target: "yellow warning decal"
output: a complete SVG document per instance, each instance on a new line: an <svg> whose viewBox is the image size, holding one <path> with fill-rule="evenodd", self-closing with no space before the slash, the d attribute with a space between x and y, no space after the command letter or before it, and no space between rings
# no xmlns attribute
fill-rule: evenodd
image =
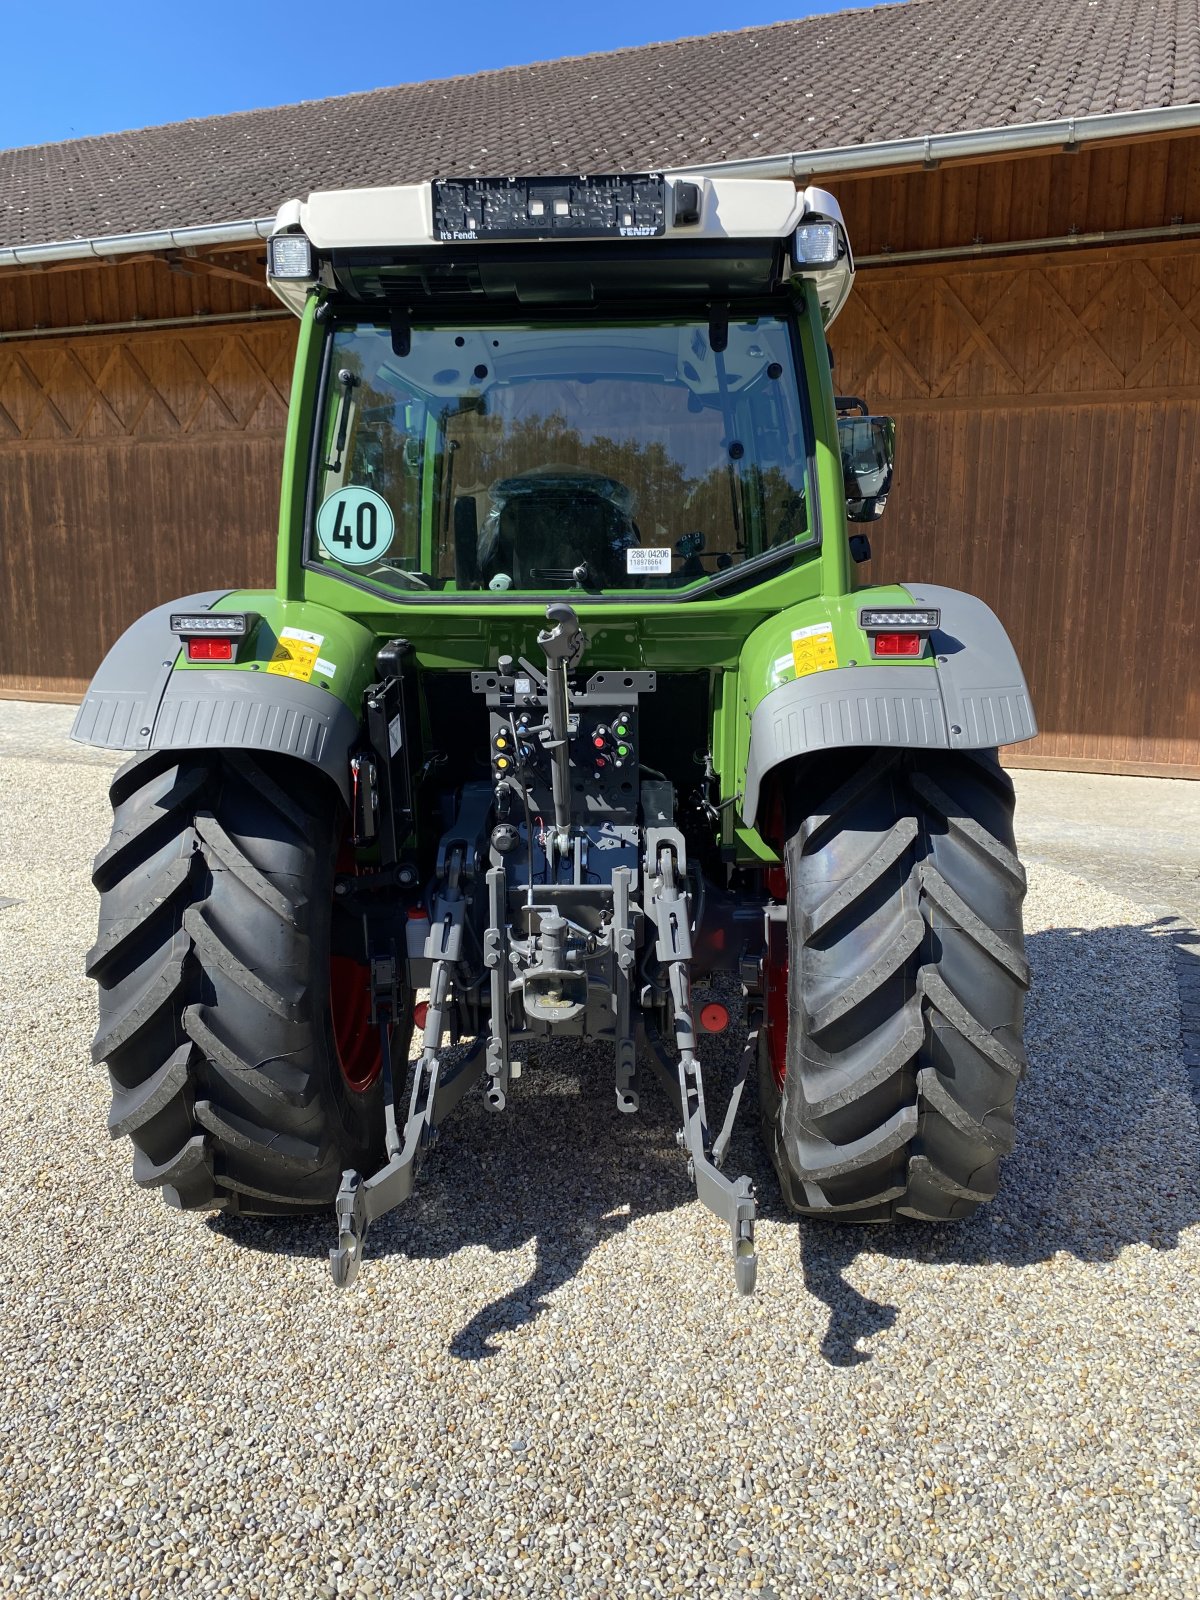
<svg viewBox="0 0 1200 1600"><path fill-rule="evenodd" d="M823 622L792 631L792 656L797 677L839 667L831 622Z"/></svg>
<svg viewBox="0 0 1200 1600"><path fill-rule="evenodd" d="M281 631L267 669L268 673L283 676L306 683L311 680L321 646L324 641L324 635L286 626Z"/></svg>

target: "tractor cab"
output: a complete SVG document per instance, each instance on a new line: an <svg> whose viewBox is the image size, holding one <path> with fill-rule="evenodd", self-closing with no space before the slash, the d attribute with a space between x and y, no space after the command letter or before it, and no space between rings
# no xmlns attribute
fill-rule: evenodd
<svg viewBox="0 0 1200 1600"><path fill-rule="evenodd" d="M418 605L462 598L489 604L566 591L588 596L706 599L781 572L820 541L813 468L816 429L802 320L806 287L823 328L848 294L854 270L840 211L830 195L768 181L643 177L456 181L402 189L312 196L283 208L269 249L270 282L284 302L301 311L315 301L326 326L307 472L303 562L317 571ZM380 244L381 215L397 219L387 247Z"/></svg>

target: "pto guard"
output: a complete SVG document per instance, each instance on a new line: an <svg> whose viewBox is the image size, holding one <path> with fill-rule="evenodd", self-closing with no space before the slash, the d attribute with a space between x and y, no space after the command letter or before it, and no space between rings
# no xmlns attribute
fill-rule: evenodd
<svg viewBox="0 0 1200 1600"><path fill-rule="evenodd" d="M341 696L358 696L372 672L379 639L344 616L313 605L287 609L270 593L237 595L262 617L245 658L227 666L187 667L180 662L180 640L170 631L171 614L210 611L230 596L230 591L210 591L181 598L142 615L111 647L90 685L70 732L75 741L114 750L241 750L283 754L309 763L329 775L349 804L349 752L359 735L359 718ZM285 675L275 663L281 631L294 620L297 631L323 640L319 647L325 670L306 679ZM326 673L331 669L338 688L334 690Z"/></svg>
<svg viewBox="0 0 1200 1600"><path fill-rule="evenodd" d="M756 825L764 778L774 769L794 757L840 748L989 749L1028 740L1038 732L1027 686L1014 649L999 619L983 602L963 592L926 584L906 584L913 605L938 607L942 625L929 636L933 663L905 665L876 664L815 671L767 691L751 712L742 818L747 825ZM778 630L781 653L790 643L790 615L784 612L758 630ZM855 595L855 603L870 604L869 591ZM751 699L756 689L742 678Z"/></svg>

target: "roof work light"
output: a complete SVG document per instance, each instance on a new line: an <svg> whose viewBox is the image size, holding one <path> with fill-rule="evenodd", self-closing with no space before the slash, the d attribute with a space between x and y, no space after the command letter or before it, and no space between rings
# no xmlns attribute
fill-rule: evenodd
<svg viewBox="0 0 1200 1600"><path fill-rule="evenodd" d="M307 279L313 276L313 259L311 243L305 235L298 233L276 234L268 242L268 276L281 279Z"/></svg>
<svg viewBox="0 0 1200 1600"><path fill-rule="evenodd" d="M832 266L837 263L841 251L837 225L830 221L801 223L796 229L793 238L794 259L797 266Z"/></svg>

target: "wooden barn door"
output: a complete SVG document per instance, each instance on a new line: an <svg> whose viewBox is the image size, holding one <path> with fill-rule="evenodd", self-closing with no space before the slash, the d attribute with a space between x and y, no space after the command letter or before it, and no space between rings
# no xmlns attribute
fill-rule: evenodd
<svg viewBox="0 0 1200 1600"><path fill-rule="evenodd" d="M898 417L896 482L885 516L872 532L874 577L934 581L976 592L996 610L1014 637L1029 678L1042 735L1011 752L1012 763L1200 777L1200 581L1195 530L1200 529L1200 249L1182 244L948 265L864 269L845 313L832 330L836 387Z"/></svg>
<svg viewBox="0 0 1200 1600"><path fill-rule="evenodd" d="M291 320L220 328L0 342L0 694L78 698L110 643L148 607L199 589L273 583L280 462L296 332Z"/></svg>

